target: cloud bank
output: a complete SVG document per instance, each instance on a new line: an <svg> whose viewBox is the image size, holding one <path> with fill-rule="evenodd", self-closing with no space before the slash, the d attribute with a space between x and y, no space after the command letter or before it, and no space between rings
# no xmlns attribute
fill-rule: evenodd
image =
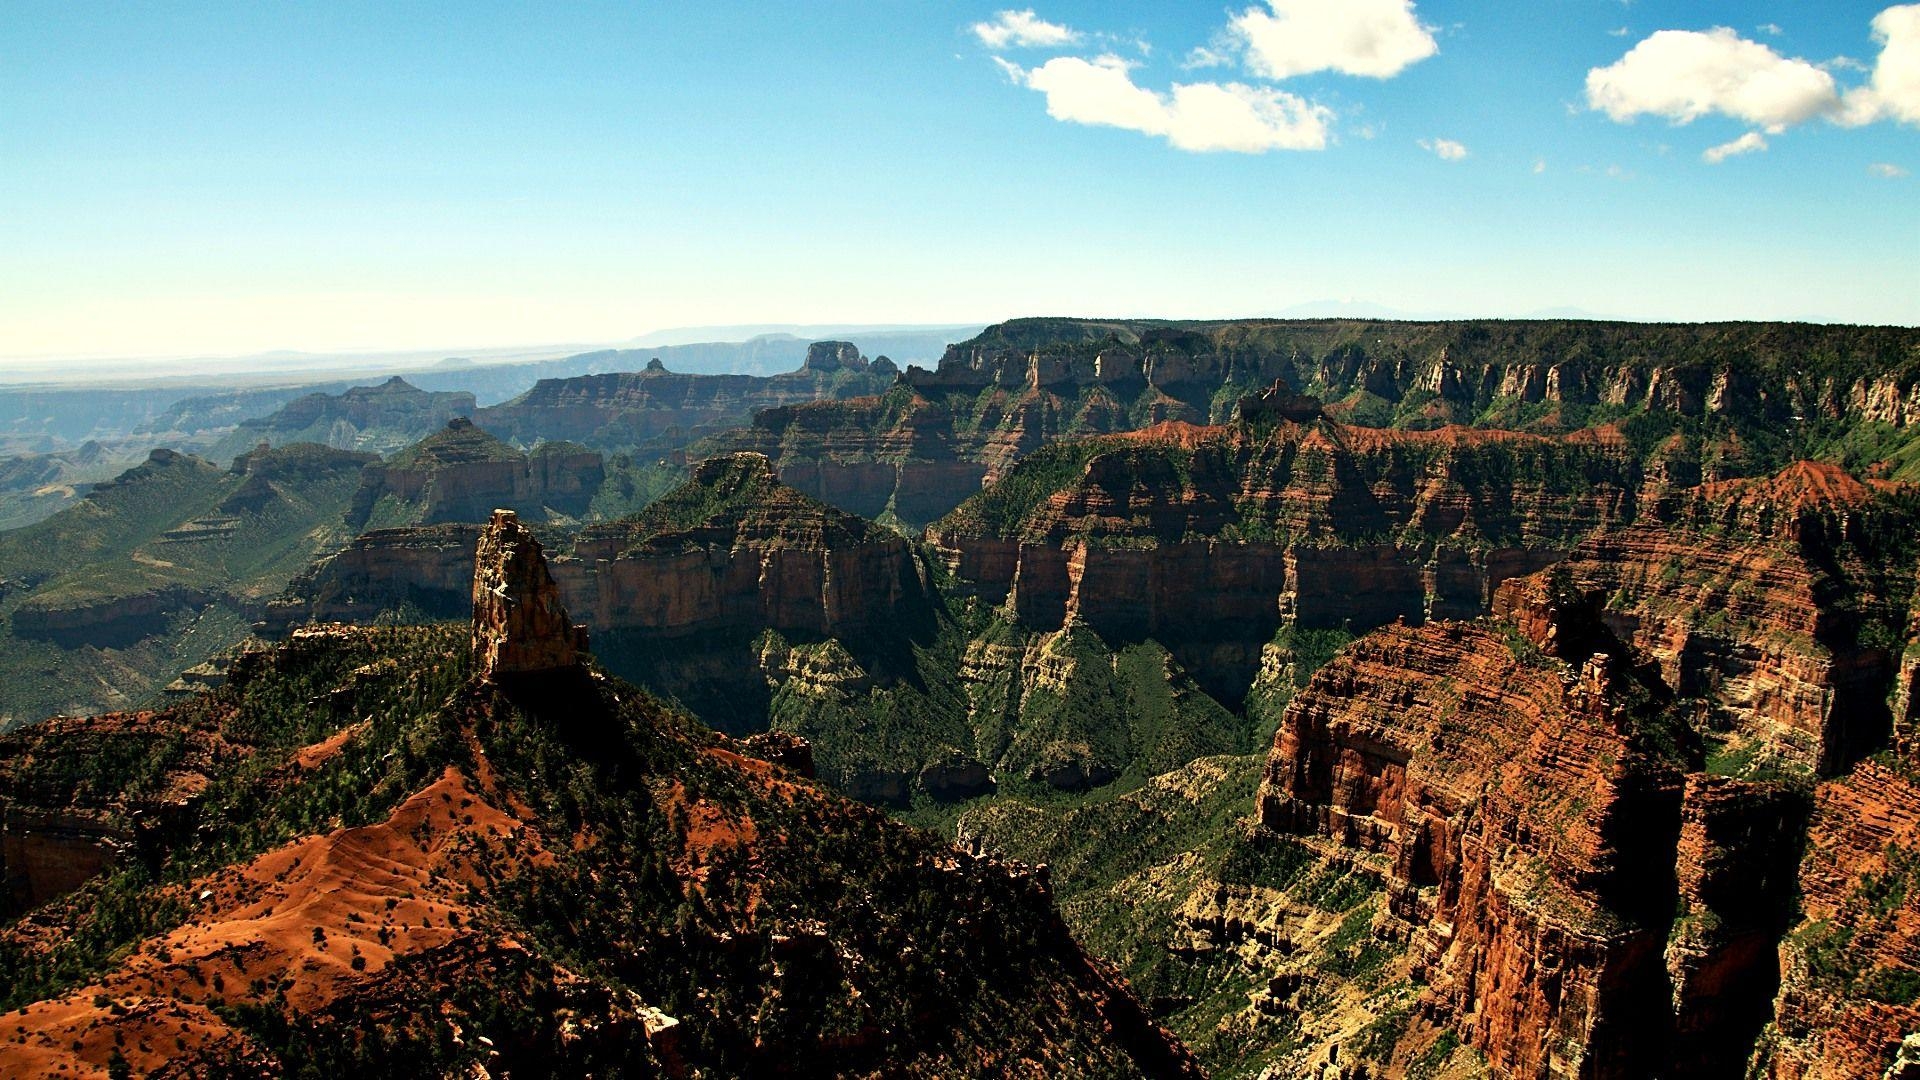
<svg viewBox="0 0 1920 1080"><path fill-rule="evenodd" d="M1628 123L1642 116L1659 116L1681 126L1712 114L1740 120L1760 130L1706 151L1702 159L1715 165L1734 155L1766 150L1766 137L1819 118L1849 128L1882 120L1920 126L1920 3L1885 8L1871 21L1872 34L1881 51L1870 69L1843 56L1819 65L1805 59L1787 57L1724 26L1705 31L1662 30L1641 41L1615 63L1589 71L1586 82L1587 104L1617 122ZM1843 89L1831 71L1869 71L1867 84Z"/></svg>
<svg viewBox="0 0 1920 1080"><path fill-rule="evenodd" d="M1872 24L1874 39L1883 47L1868 85L1847 94L1844 122L1863 123L1881 119L1920 126L1920 3L1888 8L1875 17Z"/></svg>
<svg viewBox="0 0 1920 1080"><path fill-rule="evenodd" d="M1174 84L1166 91L1140 85L1134 78L1137 65L1109 52L1093 57L1062 55L1030 68L996 55L994 59L1015 83L1044 94L1048 115L1064 122L1119 128L1165 139L1172 147L1192 152L1264 153L1275 150L1320 150L1330 144L1333 110L1276 86L1243 81L1200 81ZM1191 50L1181 67L1190 70L1238 65L1254 79L1275 83L1300 75L1326 71L1379 79L1389 78L1439 50L1430 31L1415 17L1413 0L1271 0L1233 16L1211 45ZM989 50L1071 45L1084 39L1076 30L1045 20L1029 9L1000 11L992 21L975 24L971 31Z"/></svg>
<svg viewBox="0 0 1920 1080"><path fill-rule="evenodd" d="M1834 111L1841 101L1833 76L1806 61L1784 58L1765 45L1740 38L1734 30L1722 27L1707 31L1660 31L1643 40L1614 65L1589 71L1586 87L1589 105L1621 123L1643 115L1659 115L1682 125L1716 112L1776 131Z"/></svg>
<svg viewBox="0 0 1920 1080"><path fill-rule="evenodd" d="M1231 19L1228 36L1243 48L1250 72L1275 81L1322 71L1382 79L1395 76L1413 64L1436 54L1439 48L1430 31L1417 20L1411 0L1269 0L1266 9L1252 7Z"/></svg>
<svg viewBox="0 0 1920 1080"><path fill-rule="evenodd" d="M1232 83L1175 84L1170 93L1161 93L1135 84L1129 63L1108 53L1090 61L1075 57L1058 57L1030 70L1002 62L1010 77L1046 96L1048 114L1058 120L1096 126L1108 126L1164 138L1175 148L1196 152L1226 151L1256 153L1272 150L1317 150L1326 146L1332 112L1282 90Z"/></svg>

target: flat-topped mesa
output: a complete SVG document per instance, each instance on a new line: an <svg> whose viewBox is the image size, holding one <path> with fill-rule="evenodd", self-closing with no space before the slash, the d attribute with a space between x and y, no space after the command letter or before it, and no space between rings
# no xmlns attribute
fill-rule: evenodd
<svg viewBox="0 0 1920 1080"><path fill-rule="evenodd" d="M864 371L870 366L854 343L843 341L821 341L810 344L802 366L803 370L819 372L850 371Z"/></svg>
<svg viewBox="0 0 1920 1080"><path fill-rule="evenodd" d="M477 544L473 585L473 626L471 644L475 672L481 680L577 668L587 647L585 627L571 623L546 562L541 546L512 510L496 509Z"/></svg>

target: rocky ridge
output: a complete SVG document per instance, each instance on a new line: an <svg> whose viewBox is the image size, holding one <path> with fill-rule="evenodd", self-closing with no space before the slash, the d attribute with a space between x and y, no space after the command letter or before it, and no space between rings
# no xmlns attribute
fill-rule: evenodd
<svg viewBox="0 0 1920 1080"><path fill-rule="evenodd" d="M1614 432L1603 430L1555 438L1451 428L1430 432L1394 432L1280 419L1213 427L1167 424L1130 434L1051 445L929 528L926 538L964 592L1007 607L1023 626L1044 631L1082 623L1112 641L1151 638L1168 643L1217 698L1237 707L1253 681L1263 648L1284 628L1365 630L1394 620L1471 617L1488 611L1499 583L1554 563L1584 535L1633 518L1656 485Z"/></svg>
<svg viewBox="0 0 1920 1080"><path fill-rule="evenodd" d="M1204 424L1226 420L1239 401L1280 380L1325 403L1328 415L1372 427L1427 428L1450 423L1562 433L1605 421L1649 417L1647 435L1685 431L1710 479L1772 468L1830 442L1836 431L1881 424L1898 436L1920 412L1920 343L1911 330L1760 324L1681 326L1568 322L1381 323L1356 320L1181 323L1026 318L999 325L950 348L933 371L910 366L898 386L877 397L766 410L749 427L714 440L709 449L764 452L801 491L871 517L888 510L911 524L937 519L984 482L1054 438L1140 429L1168 421Z"/></svg>
<svg viewBox="0 0 1920 1080"><path fill-rule="evenodd" d="M482 681L577 670L586 650L586 627L572 623L562 603L540 545L511 510L496 510L478 538L472 581L472 668Z"/></svg>
<svg viewBox="0 0 1920 1080"><path fill-rule="evenodd" d="M538 686L468 669L450 631L317 628L244 662L226 686L167 713L95 721L106 730L152 732L139 755L66 755L59 740L0 739L0 794L10 809L45 798L122 820L156 789L126 782L127 771L182 789L180 827L53 904L72 935L45 936L31 917L0 930L15 1025L0 1041L0 1072L84 1075L169 1066L263 1076L306 1067L366 1068L398 1059L445 1072L622 1071L642 1076L756 1072L802 1059L839 1075L939 1076L1020 1073L1161 1077L1202 1076L1188 1051L1149 1018L1114 973L1081 954L1053 913L1043 876L967 856L835 797L583 667L554 668L578 643L555 611L540 551L510 518L491 522L476 567L475 594L514 597L545 615L514 617L511 604L476 603L478 657L545 673Z"/></svg>
<svg viewBox="0 0 1920 1080"><path fill-rule="evenodd" d="M477 406L473 394L465 392L432 392L420 390L396 375L377 386L353 386L338 394L312 393L293 399L265 417L243 419L207 453L209 457L225 461L262 443L274 446L305 442L384 455L398 452L457 417L471 416Z"/></svg>

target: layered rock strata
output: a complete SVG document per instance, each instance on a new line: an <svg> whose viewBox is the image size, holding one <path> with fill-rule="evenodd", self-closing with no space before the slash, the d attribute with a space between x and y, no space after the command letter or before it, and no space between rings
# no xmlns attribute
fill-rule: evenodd
<svg viewBox="0 0 1920 1080"><path fill-rule="evenodd" d="M1214 693L1235 704L1251 683L1261 649L1281 627L1367 629L1394 621L1472 617L1487 612L1500 582L1550 566L1583 536L1639 513L1645 476L1616 433L1602 430L1555 439L1504 432L1389 432L1286 419L1276 404L1273 418L1209 428L1172 423L1137 433L1052 446L927 530L928 540L964 592L1007 606L1024 626L1045 631L1083 622L1111 640L1155 639L1170 644Z"/></svg>
<svg viewBox="0 0 1920 1080"><path fill-rule="evenodd" d="M1605 655L1592 656L1577 676L1485 626L1439 623L1383 629L1357 643L1315 678L1284 718L1259 795L1259 816L1265 827L1363 853L1388 880L1391 911L1412 928L1408 946L1427 1007L1449 1018L1502 1076L1645 1076L1658 1068L1667 1035L1667 977L1661 953L1674 902L1672 862L1683 789L1679 768L1640 748L1645 692Z"/></svg>
<svg viewBox="0 0 1920 1080"><path fill-rule="evenodd" d="M790 481L811 495L871 517L890 507L905 522L937 519L969 493L964 478L997 478L1015 461L1053 438L1141 429L1164 421L1220 422L1248 393L1281 380L1325 404L1327 415L1377 426L1428 427L1454 423L1563 432L1621 413L1660 417L1663 425L1711 418L1734 434L1713 437L1688 467L1710 480L1745 474L1745 440L1776 437L1815 417L1906 427L1920 412L1920 341L1911 329L1735 324L1689 326L1568 322L1377 323L1357 320L1179 323L1028 318L999 325L950 348L933 371L909 366L900 385L877 397L763 411L750 427L716 439L713 450L751 449L767 454ZM1304 399L1291 406L1295 419L1307 412Z"/></svg>
<svg viewBox="0 0 1920 1080"><path fill-rule="evenodd" d="M1904 485L1862 483L1830 465L1802 461L1774 477L1712 485L1666 500L1661 518L1593 536L1579 544L1551 576L1511 582L1500 590L1494 610L1524 626L1548 627L1556 607L1580 607L1657 666L1660 680L1675 694L1704 703L1714 729L1735 738L1734 752L1831 776L1886 745L1892 724L1888 698L1901 705L1896 684L1913 591L1915 492Z"/></svg>

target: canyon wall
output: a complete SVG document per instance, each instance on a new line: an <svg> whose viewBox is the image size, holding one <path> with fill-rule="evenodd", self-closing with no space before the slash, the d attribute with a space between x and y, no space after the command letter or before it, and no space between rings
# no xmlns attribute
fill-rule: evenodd
<svg viewBox="0 0 1920 1080"><path fill-rule="evenodd" d="M1662 505L1661 516L1583 540L1564 563L1500 587L1493 621L1388 627L1358 641L1320 671L1284 712L1257 803L1263 828L1303 839L1329 858L1358 858L1385 881L1395 922L1375 931L1405 941L1422 1008L1480 1050L1498 1077L1881 1076L1920 1020L1920 892L1913 891L1912 761L1894 747L1887 700L1901 701L1895 666L1914 595L1911 491L1801 464L1769 478L1712 486Z"/></svg>
<svg viewBox="0 0 1920 1080"><path fill-rule="evenodd" d="M1169 421L1205 424L1226 420L1238 400L1278 380L1325 403L1327 416L1375 427L1432 428L1451 423L1558 434L1620 418L1651 417L1648 432L1688 430L1692 471L1709 481L1769 470L1807 452L1812 420L1908 427L1920 397L1920 335L1910 329L1737 324L1685 326L1578 322L1379 323L1356 320L1178 323L1026 318L991 327L971 341L952 346L933 371L910 366L897 385L880 396L763 411L749 426L714 438L705 451L752 450L766 454L790 481L809 494L870 517L892 506L899 519L916 524L937 519L975 489L961 478L992 479L1053 438L1141 429Z"/></svg>

